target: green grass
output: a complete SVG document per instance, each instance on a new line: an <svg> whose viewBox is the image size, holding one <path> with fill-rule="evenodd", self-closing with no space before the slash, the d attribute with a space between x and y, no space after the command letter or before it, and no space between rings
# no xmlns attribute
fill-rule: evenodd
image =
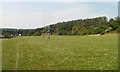
<svg viewBox="0 0 120 72"><path fill-rule="evenodd" d="M52 36L50 40L49 39L38 36L26 36L22 37L18 37L11 39L4 39L3 42L2 53L3 51L3 66L2 64L3 70L16 70L16 66L17 66L18 70L117 70L118 64L118 37L116 36ZM17 53L19 53L18 55L18 64L16 65ZM19 52L18 51L19 48Z"/></svg>
<svg viewBox="0 0 120 72"><path fill-rule="evenodd" d="M0 72L2 69L2 40L0 40Z"/></svg>

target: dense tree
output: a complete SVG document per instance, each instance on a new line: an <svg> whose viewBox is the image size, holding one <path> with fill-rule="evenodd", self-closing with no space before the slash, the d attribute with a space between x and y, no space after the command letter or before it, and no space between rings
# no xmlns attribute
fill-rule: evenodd
<svg viewBox="0 0 120 72"><path fill-rule="evenodd" d="M103 34L107 33L111 31L117 30L118 32L120 29L120 17L115 17L114 19L112 18L108 21L107 17L103 16L104 17L89 18L85 19L81 19L75 20L64 22L58 22L57 24L53 24L49 26L44 27L35 29L18 29L20 30L14 29L9 29L3 28L2 31L3 36L5 33L14 34L14 35L17 34L22 34L24 36L30 36L34 35L35 36L39 36L43 33L45 33L49 32L53 35L84 35L99 34Z"/></svg>

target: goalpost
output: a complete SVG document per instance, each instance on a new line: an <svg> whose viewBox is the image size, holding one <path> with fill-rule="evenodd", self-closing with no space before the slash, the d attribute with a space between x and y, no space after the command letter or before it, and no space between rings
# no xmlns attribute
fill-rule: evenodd
<svg viewBox="0 0 120 72"><path fill-rule="evenodd" d="M49 25L47 26L45 26L45 7L44 10L44 23L42 36L45 37L48 37L46 38L50 39L50 5L49 8ZM46 35L47 35L48 36L46 36Z"/></svg>

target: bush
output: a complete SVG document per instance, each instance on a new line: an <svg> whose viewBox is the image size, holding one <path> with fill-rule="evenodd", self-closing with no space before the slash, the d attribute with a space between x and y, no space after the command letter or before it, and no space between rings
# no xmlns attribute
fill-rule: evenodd
<svg viewBox="0 0 120 72"><path fill-rule="evenodd" d="M106 34L105 33L105 31L103 31L99 34L102 35Z"/></svg>
<svg viewBox="0 0 120 72"><path fill-rule="evenodd" d="M35 36L40 36L42 34L40 32L36 32L32 35Z"/></svg>
<svg viewBox="0 0 120 72"><path fill-rule="evenodd" d="M3 34L5 38L9 38L10 37L10 33L5 33Z"/></svg>

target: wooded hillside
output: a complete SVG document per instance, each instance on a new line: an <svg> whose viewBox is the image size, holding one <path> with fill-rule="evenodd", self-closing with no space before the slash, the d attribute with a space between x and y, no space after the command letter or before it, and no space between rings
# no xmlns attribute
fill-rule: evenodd
<svg viewBox="0 0 120 72"><path fill-rule="evenodd" d="M48 27L48 26L42 28L32 29L22 29L16 30L18 29L12 29L2 28L2 34L4 35L5 33L14 34L22 34L24 36L33 36L31 35L38 36L40 35L44 32L48 32L49 29L49 32L53 35L84 35L99 34L104 34L109 32L112 31L116 30L119 31L120 27L120 17L116 17L113 19L112 17L109 21L107 18L108 17L102 16L104 17L89 18L85 19L81 19L75 20L64 22L58 22L57 24L53 24Z"/></svg>

